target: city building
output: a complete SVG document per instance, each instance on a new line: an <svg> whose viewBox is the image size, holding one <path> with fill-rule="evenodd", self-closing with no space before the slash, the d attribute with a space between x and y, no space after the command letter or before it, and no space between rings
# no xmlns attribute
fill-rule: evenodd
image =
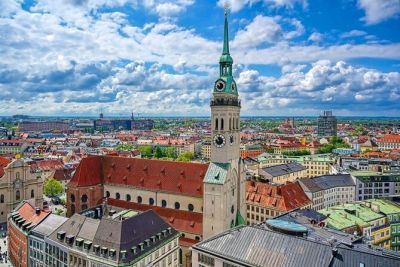
<svg viewBox="0 0 400 267"><path fill-rule="evenodd" d="M323 137L336 136L337 134L337 120L335 116L333 116L332 111L324 111L322 116L321 114L318 119L318 123L317 132L318 136Z"/></svg>
<svg viewBox="0 0 400 267"><path fill-rule="evenodd" d="M12 162L4 158L0 157L0 223L7 222L7 214L11 213L19 204L22 200L29 200L33 203L35 207L42 207L43 199L43 180L40 174L33 172L29 164L23 159L17 159L12 161Z"/></svg>
<svg viewBox="0 0 400 267"><path fill-rule="evenodd" d="M312 202L303 191L298 182L292 183L290 182L283 185L276 185L252 181L248 181L246 188L247 224L257 224L263 222L268 219L273 218L289 211L300 208L311 208Z"/></svg>
<svg viewBox="0 0 400 267"><path fill-rule="evenodd" d="M201 157L204 159L208 159L208 161L211 157L211 143L210 141L206 141L205 143L204 141L201 147Z"/></svg>
<svg viewBox="0 0 400 267"><path fill-rule="evenodd" d="M350 172L356 184L356 200L363 200L383 197L396 195L400 193L400 173L391 173L368 171L352 171Z"/></svg>
<svg viewBox="0 0 400 267"><path fill-rule="evenodd" d="M335 206L344 203L349 203L355 201L355 183L352 177L348 174L337 174L335 175L329 175L319 176L311 178L305 178L298 180L301 186L306 194L313 202L313 209L318 210L325 208Z"/></svg>
<svg viewBox="0 0 400 267"><path fill-rule="evenodd" d="M376 158L356 157L345 156L340 158L339 163L342 170L350 170L371 171L378 172L389 171L392 169L393 163L394 163L392 159L382 158Z"/></svg>
<svg viewBox="0 0 400 267"><path fill-rule="evenodd" d="M331 233L327 230L324 236L320 231L312 230L300 224L281 220L270 220L264 224L249 226L242 226L231 229L205 240L193 246L192 251L192 266L196 267L207 266L223 267L240 266L267 266L276 267L281 266L304 267L312 267L329 266L333 267L352 266L362 267L373 266L395 267L400 265L400 254L361 243L353 242L350 237ZM329 239L336 235L339 239Z"/></svg>
<svg viewBox="0 0 400 267"><path fill-rule="evenodd" d="M24 121L18 124L18 128L20 132L44 132L46 131L65 132L69 130L69 123L65 122L55 121Z"/></svg>
<svg viewBox="0 0 400 267"><path fill-rule="evenodd" d="M242 215L246 213L244 164L240 157L240 102L235 81L232 75L232 68L233 60L229 53L228 22L225 16L223 53L220 58L220 76L215 83L211 104L211 127L212 135L211 160L209 164L104 156L91 156L83 158L67 187L67 216L95 206L106 198L108 202L116 206L135 205L135 210L152 209L169 222L171 226L185 234L179 239L182 249L183 263L191 258L189 247L203 239L246 222Z"/></svg>
<svg viewBox="0 0 400 267"><path fill-rule="evenodd" d="M378 138L376 141L377 144L380 150L387 150L396 149L400 149L400 135L390 134L386 135L385 134L382 138Z"/></svg>
<svg viewBox="0 0 400 267"><path fill-rule="evenodd" d="M264 180L275 183L279 183L283 184L287 182L292 182L300 178L306 177L306 168L302 165L296 162L289 162L291 163L276 165L259 169L259 174L262 178Z"/></svg>
<svg viewBox="0 0 400 267"><path fill-rule="evenodd" d="M50 214L44 218L42 222L36 226L30 231L28 236L29 244L28 246L29 250L29 262L28 266L35 266L42 267L49 266L45 262L45 253L49 251L45 251L45 237L47 237L68 219L65 217L53 214Z"/></svg>
<svg viewBox="0 0 400 267"><path fill-rule="evenodd" d="M241 158L253 157L257 157L263 153L264 153L264 149L260 146L262 145L254 144L246 144L240 146L240 154Z"/></svg>
<svg viewBox="0 0 400 267"><path fill-rule="evenodd" d="M0 139L0 155L12 155L21 154L29 147L29 143L23 140L17 139Z"/></svg>
<svg viewBox="0 0 400 267"><path fill-rule="evenodd" d="M7 226L8 232L8 255L11 262L14 266L24 267L28 267L28 235L31 230L48 216L50 212L37 207L32 206L29 202L24 201L12 212L8 218L8 222Z"/></svg>
<svg viewBox="0 0 400 267"><path fill-rule="evenodd" d="M333 165L335 164L336 158L331 155L325 154L320 154L301 156L274 155L267 154L263 154L256 158L260 163L260 167L263 168L272 166L276 165L285 164L293 162L296 162L302 165L306 168L306 177L311 177L329 174Z"/></svg>
<svg viewBox="0 0 400 267"><path fill-rule="evenodd" d="M179 253L180 249L178 239L180 235L176 230L171 227L153 211L138 212L119 208L104 204L87 210L80 214L75 214L53 231L45 240L45 266L136 266L179 266Z"/></svg>

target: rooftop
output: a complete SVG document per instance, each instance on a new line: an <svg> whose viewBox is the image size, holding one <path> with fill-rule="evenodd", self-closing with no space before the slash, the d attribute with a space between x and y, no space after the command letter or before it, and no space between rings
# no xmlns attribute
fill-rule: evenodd
<svg viewBox="0 0 400 267"><path fill-rule="evenodd" d="M296 162L291 162L293 163L282 164L264 168L262 168L262 172L266 173L272 176L272 177L276 177L292 173L301 171L306 169L304 166Z"/></svg>

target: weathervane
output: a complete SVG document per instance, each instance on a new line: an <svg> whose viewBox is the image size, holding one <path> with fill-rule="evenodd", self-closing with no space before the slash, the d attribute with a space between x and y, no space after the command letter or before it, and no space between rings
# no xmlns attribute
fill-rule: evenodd
<svg viewBox="0 0 400 267"><path fill-rule="evenodd" d="M224 15L227 16L229 14L230 4L226 1L225 0L224 7Z"/></svg>

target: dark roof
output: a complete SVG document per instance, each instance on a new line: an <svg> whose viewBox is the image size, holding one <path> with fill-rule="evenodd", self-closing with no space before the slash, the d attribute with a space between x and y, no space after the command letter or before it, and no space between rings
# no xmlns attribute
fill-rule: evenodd
<svg viewBox="0 0 400 267"><path fill-rule="evenodd" d="M327 189L338 187L351 186L355 186L355 183L350 174L338 174L334 175L327 175L319 176L311 178L314 183L316 184L320 187L326 190Z"/></svg>
<svg viewBox="0 0 400 267"><path fill-rule="evenodd" d="M269 167L263 168L262 171L266 173L267 173L273 177L281 176L287 174L304 170L306 169L304 166L296 162L292 162L290 163L277 165Z"/></svg>
<svg viewBox="0 0 400 267"><path fill-rule="evenodd" d="M370 249L365 244L357 245L352 245L352 248L342 244L335 246L314 241L303 238L272 231L262 226L242 226L224 232L209 239L203 241L193 246L194 250L206 252L230 261L242 266L274 266L309 267L330 266L334 267L339 266L359 266L360 263L364 263L369 266L381 266L392 267L399 266L400 262L400 254L390 252L386 250ZM333 250L337 248L337 253Z"/></svg>
<svg viewBox="0 0 400 267"><path fill-rule="evenodd" d="M36 235L47 236L49 235L56 229L65 222L68 218L59 215L53 214L49 214L41 223L32 230L32 234Z"/></svg>
<svg viewBox="0 0 400 267"><path fill-rule="evenodd" d="M102 219L99 225L93 241L93 245L98 245L101 247L105 247L116 250L116 259L125 262L131 262L134 258L139 257L144 254L163 243L168 239L177 234L178 232L172 228L152 210L148 210L135 216L122 220ZM130 250L149 239L153 236L157 236L157 234L162 233L163 229L167 234L167 236L150 243L149 246L144 245L144 249L142 252L139 248L134 256L134 253ZM119 253L124 249L126 252L126 258L122 260ZM167 233L169 228L172 233ZM93 250L89 253L93 254Z"/></svg>
<svg viewBox="0 0 400 267"><path fill-rule="evenodd" d="M305 187L312 193L318 192L322 190L324 190L316 184L312 179L308 178L301 178L303 179L299 179L299 183L303 185Z"/></svg>

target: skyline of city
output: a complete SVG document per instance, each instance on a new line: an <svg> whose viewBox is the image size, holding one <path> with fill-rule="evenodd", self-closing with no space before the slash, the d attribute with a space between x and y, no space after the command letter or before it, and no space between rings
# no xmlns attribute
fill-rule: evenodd
<svg viewBox="0 0 400 267"><path fill-rule="evenodd" d="M0 60L0 115L26 114L42 116L97 116L100 109L113 117L133 111L145 116L209 116L209 99L218 69L215 60L220 53L222 10L223 1L154 1L143 3L135 1L67 1L56 4L44 1L3 1L0 5L0 29L2 36L0 47L4 55ZM230 1L231 19L230 35L231 49L235 56L233 71L241 96L244 116L317 116L324 110L332 110L336 116L397 116L399 108L400 62L400 48L398 32L400 7L392 0L383 5L376 1L358 0L319 4L314 1ZM198 19L199 15L207 15L206 19Z"/></svg>

